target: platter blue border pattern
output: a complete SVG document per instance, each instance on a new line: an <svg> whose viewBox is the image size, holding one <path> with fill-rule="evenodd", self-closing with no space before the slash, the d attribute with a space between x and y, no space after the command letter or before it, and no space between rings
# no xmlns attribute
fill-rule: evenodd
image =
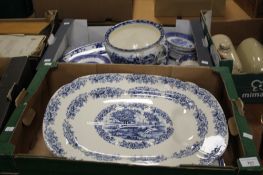
<svg viewBox="0 0 263 175"><path fill-rule="evenodd" d="M78 79L70 83L65 85L61 88L59 90L55 97L51 99L47 107L46 111L44 115L43 123L45 127L43 128L44 132L44 138L46 138L49 145L54 151L55 154L59 156L62 156L66 154L65 150L62 147L61 143L58 142L58 137L57 139L56 133L51 127L52 124L53 126L55 119L56 115L57 117L57 112L59 109L61 105L60 99L63 98L79 89L85 85L87 81L86 79Z"/></svg>
<svg viewBox="0 0 263 175"><path fill-rule="evenodd" d="M202 111L198 109L194 102L184 95L171 91L167 91L162 94L166 99L180 104L183 108L194 110L194 115L198 128L198 134L201 140L188 147L184 149L173 153L171 157L166 157L163 155L159 155L155 156L151 157L152 162L158 162L162 161L159 159L161 156L163 161L168 159L175 158L180 158L192 155L197 151L198 151L204 140L204 138L207 132L207 125L208 123ZM81 94L74 99L70 104L66 113L67 120L66 118L63 123L63 127L64 135L68 142L72 147L77 149L87 155L87 150L82 149L78 143L78 139L74 136L74 132L71 130L72 126L67 119L74 119L74 118L81 107L86 103L89 96L96 99L99 98L109 98L118 97L127 92L119 88L114 88L104 87L97 89L93 90L89 93ZM131 142L123 140L117 144L118 145L130 149L141 149L146 148L153 145L158 144L169 138L173 131L173 127L168 127L166 132L163 135L149 143L144 140L141 142ZM123 104L121 105L112 105L106 108L99 114L94 122L95 123L95 127L99 135L106 141L112 144L116 145L116 141L115 141L114 137L103 130L101 123L106 124L102 122L105 115L113 110L117 107L125 105ZM144 87L136 87L127 91L132 92L131 96L139 96L147 94L146 98L157 93L149 94L148 87L145 90ZM159 114L166 122L172 126L172 122L170 118L164 112L157 108L152 108L151 106L153 112ZM149 106L135 103L128 106L133 107L141 108L142 111L146 109ZM115 158L119 158L118 160L125 159L120 156L114 155ZM136 93L134 93L134 89L137 89ZM147 83L147 80L142 81ZM143 90L140 92L137 90ZM150 89L152 91L155 89ZM161 91L157 90L159 93ZM158 159L153 159L155 157ZM129 79L132 77L128 77ZM143 157L146 158L147 156Z"/></svg>
<svg viewBox="0 0 263 175"><path fill-rule="evenodd" d="M225 118L222 109L214 97L207 91L201 88L194 84L190 83L186 83L176 79L166 77L146 75L136 74L100 74L98 75L91 75L77 79L71 83L64 86L58 90L55 96L53 96L48 105L44 117L43 126L44 139L47 144L53 151L57 156L62 156L66 153L61 146L61 143L58 143L55 132L50 127L54 122L54 117L56 116L56 112L59 110L60 104L59 99L63 98L77 90L88 82L93 83L118 82L124 79L130 82L133 82L149 84L154 84L158 82L162 82L163 84L167 84L171 87L175 87L185 91L189 90L193 93L206 104L212 109L214 126L216 133L224 137L228 134L228 130ZM194 145L173 155L173 158L179 158L189 154L189 151L195 151L199 150L202 143L195 143ZM87 155L93 156L96 160L119 160L120 157L117 155L98 155L97 153L89 152L85 152L86 156ZM209 154L205 155L205 159L200 159L200 164L207 164L218 157L216 157L220 148L215 148L215 150ZM161 155L156 157L153 162L163 161L168 159L161 156ZM149 159L146 157L142 157L134 158L134 157L129 160L140 160ZM150 95L148 89L146 95Z"/></svg>
<svg viewBox="0 0 263 175"><path fill-rule="evenodd" d="M150 48L161 42L164 38L164 31L162 27L163 26L159 24L151 21L145 20L130 20L122 22L118 24L117 24L109 29L106 33L105 36L105 40L106 44L113 48L118 50L127 52L142 51ZM113 46L109 41L109 37L112 32L118 28L130 24L143 24L152 26L158 29L160 33L160 38L154 43L153 44L148 46L141 49L123 49Z"/></svg>

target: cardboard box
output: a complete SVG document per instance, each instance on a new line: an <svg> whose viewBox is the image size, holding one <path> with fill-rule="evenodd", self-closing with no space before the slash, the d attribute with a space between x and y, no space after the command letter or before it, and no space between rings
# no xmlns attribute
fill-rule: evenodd
<svg viewBox="0 0 263 175"><path fill-rule="evenodd" d="M234 0L246 13L252 17L263 17L263 0Z"/></svg>
<svg viewBox="0 0 263 175"><path fill-rule="evenodd" d="M14 112L0 137L0 164L2 171L9 171L16 170L21 173L32 173L45 174L49 173L64 174L78 174L82 173L91 174L139 174L198 174L202 175L211 174L236 174L239 172L254 174L260 174L261 168L257 166L249 167L242 167L239 158L253 157L257 163L255 146L252 140L243 136L243 133L250 134L245 118L239 113L237 104L238 100L228 68L217 68L214 70L207 68L185 68L172 66L128 65L100 65L78 64L54 64L47 62L39 67L38 71L30 85L27 89L27 94L20 106ZM228 147L223 157L227 167L184 165L177 167L171 168L152 166L145 166L110 164L94 162L78 161L68 160L52 156L44 144L42 133L42 126L43 116L47 103L54 92L63 85L70 82L80 76L99 73L141 73L168 76L195 83L201 87L206 89L214 95L220 103L228 120L231 133Z"/></svg>
<svg viewBox="0 0 263 175"><path fill-rule="evenodd" d="M27 87L31 81L35 73L35 69L34 68L35 66L33 60L30 61L30 59L26 57L16 57L11 59L6 59L10 62L6 65L6 69L2 75L1 73L0 90L0 107L1 105L0 112L0 133L13 111L16 105L16 98L21 91L22 89Z"/></svg>
<svg viewBox="0 0 263 175"><path fill-rule="evenodd" d="M200 15L200 11L203 10L213 10L213 16L224 16L225 12L226 0L155 0L155 11L154 13L156 17L175 17L179 16L188 17L194 16L199 17Z"/></svg>
<svg viewBox="0 0 263 175"><path fill-rule="evenodd" d="M103 26L90 25L86 20L65 19L61 24L55 36L55 42L51 45L49 45L46 51L41 60L40 64L42 64L46 61L56 61L60 62L64 54L73 49L78 47L96 42L104 42L105 34L110 27L109 25ZM174 27L168 26L163 27L165 32L179 32L187 34L192 35L195 41L198 58L198 61L200 65L208 66L212 66L211 56L205 45L203 45L203 41L204 35L200 21L200 19L195 19L190 21L188 20L176 20L176 23ZM167 64L175 64L175 61L171 60Z"/></svg>
<svg viewBox="0 0 263 175"><path fill-rule="evenodd" d="M16 99L22 89L27 87L34 75L36 66L47 44L47 38L43 43L41 42L37 53L34 54L35 57L29 56L31 57L0 57L0 114L0 133L9 118L15 107ZM48 38L54 30L56 26L56 21L57 11L48 11L45 18L41 18L9 19L0 19L0 34L7 36L13 36L22 37L30 35L36 36L40 35L44 35ZM13 46L14 50L10 53L20 50ZM29 45L23 46L22 44L21 48L27 48ZM16 45L13 39L11 45Z"/></svg>
<svg viewBox="0 0 263 175"><path fill-rule="evenodd" d="M57 9L59 13L59 18L63 20L63 19L67 18L86 19L89 21L97 22L118 21L122 21L127 20L132 18L133 7L132 4L132 0L74 0L76 1L68 0L33 0L33 4L34 8L36 17L42 16L44 12L50 9Z"/></svg>
<svg viewBox="0 0 263 175"><path fill-rule="evenodd" d="M263 43L263 19L253 19L251 20L225 21L216 21L212 23L211 28L211 35L209 34L209 29L205 29L206 34L210 44L210 48L214 48L213 43L210 36L212 35L221 33L227 35L231 40L236 47L245 39L251 37L256 38L259 42ZM259 82L259 87L263 80L263 74L252 74L245 73L241 74L234 74L233 77L238 93L242 100L246 103L263 103L263 92L262 88L258 87L257 82ZM217 66L228 66L232 71L232 66L233 64L231 60L221 60L217 53L216 55L216 50L212 50L212 56L213 60ZM210 20L205 20L208 21ZM202 25L205 26L207 25Z"/></svg>
<svg viewBox="0 0 263 175"><path fill-rule="evenodd" d="M6 35L15 36L20 36L22 37L26 35L45 35L46 37L45 41L41 42L37 50L37 53L34 54L35 57L41 57L43 51L46 46L47 39L54 29L56 25L57 12L55 11L48 11L45 13L45 17L41 18L31 18L11 19L0 19L0 35L3 35L8 36ZM4 72L7 66L10 61L11 57L4 57L0 52L0 77ZM20 56L26 56L24 55L17 55ZM13 39L12 42L14 41Z"/></svg>

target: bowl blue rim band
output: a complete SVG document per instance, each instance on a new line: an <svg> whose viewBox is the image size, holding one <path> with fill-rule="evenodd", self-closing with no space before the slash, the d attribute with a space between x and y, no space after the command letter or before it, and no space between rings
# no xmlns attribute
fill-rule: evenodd
<svg viewBox="0 0 263 175"><path fill-rule="evenodd" d="M156 23L148 20L129 20L119 23L112 27L106 32L105 37L105 41L107 45L117 50L128 52L132 52L141 51L148 49L154 46L162 41L164 37L164 30L161 24ZM156 28L160 31L160 36L158 40L154 43L146 47L138 49L123 49L112 45L109 41L109 37L112 32L116 29L122 26L130 24L136 24L134 23L145 24L150 25L155 27Z"/></svg>

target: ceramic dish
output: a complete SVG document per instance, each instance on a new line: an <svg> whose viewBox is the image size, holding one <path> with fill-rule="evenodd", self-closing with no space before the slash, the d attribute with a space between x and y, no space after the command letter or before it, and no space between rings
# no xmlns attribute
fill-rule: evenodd
<svg viewBox="0 0 263 175"><path fill-rule="evenodd" d="M109 63L111 62L109 57L106 52L103 43L99 42L95 43L94 43L82 46L65 53L62 59L64 62L86 62L91 60L87 60L87 58L89 58L93 57L93 62L98 63ZM93 56L90 56L91 55ZM83 61L82 60L83 58Z"/></svg>
<svg viewBox="0 0 263 175"><path fill-rule="evenodd" d="M179 64L185 61L190 60L196 60L196 54L194 53L195 54L189 53L182 53L175 51L169 51L169 56L172 60L173 59Z"/></svg>
<svg viewBox="0 0 263 175"><path fill-rule="evenodd" d="M181 51L191 52L195 51L195 46L194 41L192 36L186 34L175 32L169 32L165 34L166 38L166 40L168 43L170 49L173 49Z"/></svg>
<svg viewBox="0 0 263 175"><path fill-rule="evenodd" d="M197 164L206 165L210 164L220 157L226 149L228 141L228 130L224 114L219 104L213 96L207 91L192 83L187 83L176 79L158 76L138 74L97 74L79 78L68 84L63 86L52 96L46 110L43 123L43 133L45 142L49 148L55 155L72 159L104 162L147 165L170 166L174 167L183 164Z"/></svg>
<svg viewBox="0 0 263 175"><path fill-rule="evenodd" d="M75 63L80 63L97 64L111 64L111 61L109 57L107 56L102 55L98 54L82 54L84 55L80 55L73 57L75 58L72 58L70 62Z"/></svg>
<svg viewBox="0 0 263 175"><path fill-rule="evenodd" d="M144 20L130 20L118 24L114 26L107 31L105 35L105 48L113 63L136 64L158 64L158 59L163 56L166 51L166 47L163 46L164 40L164 31L161 25L150 21Z"/></svg>

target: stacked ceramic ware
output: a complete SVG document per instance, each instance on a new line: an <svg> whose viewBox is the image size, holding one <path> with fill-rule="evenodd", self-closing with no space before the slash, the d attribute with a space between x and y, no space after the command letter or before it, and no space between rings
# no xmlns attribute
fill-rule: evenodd
<svg viewBox="0 0 263 175"><path fill-rule="evenodd" d="M81 63L90 63L107 64L111 63L124 64L166 64L167 53L167 49L165 46L165 40L164 31L161 25L150 21L144 20L130 20L117 24L109 29L105 34L104 42L96 43L91 44L82 46L64 54L62 61L66 62Z"/></svg>
<svg viewBox="0 0 263 175"><path fill-rule="evenodd" d="M166 33L166 42L169 51L168 54L170 58L175 60L177 64L181 64L183 62L190 60L196 60L196 53L194 41L193 37L189 35L181 33L175 32L168 32L170 33Z"/></svg>
<svg viewBox="0 0 263 175"><path fill-rule="evenodd" d="M163 27L159 24L145 20L129 20L112 26L105 34L104 42L94 43L82 46L66 53L62 59L63 62L84 63L88 63L107 64L111 63L124 64L168 64L168 60L173 60L177 64L188 63L185 65L193 65L194 62L197 66L196 57L196 51L193 37L191 35L175 32L171 32L165 33Z"/></svg>

